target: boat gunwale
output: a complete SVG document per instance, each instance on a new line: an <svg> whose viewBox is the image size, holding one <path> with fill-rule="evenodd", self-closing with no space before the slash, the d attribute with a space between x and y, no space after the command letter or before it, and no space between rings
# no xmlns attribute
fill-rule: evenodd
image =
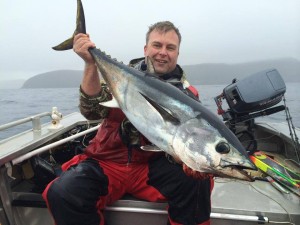
<svg viewBox="0 0 300 225"><path fill-rule="evenodd" d="M37 132L31 129L25 131L6 139L0 141L0 166L10 162L14 159L19 157L50 141L54 138L70 130L79 125L91 124L100 121L89 121L84 118L80 113L77 112L66 115L61 121L62 127L56 130L49 130L51 123L45 123L41 126L41 130Z"/></svg>

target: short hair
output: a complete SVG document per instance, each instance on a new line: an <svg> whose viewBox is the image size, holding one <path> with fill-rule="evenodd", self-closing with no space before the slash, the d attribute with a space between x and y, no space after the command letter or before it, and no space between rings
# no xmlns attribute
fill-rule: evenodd
<svg viewBox="0 0 300 225"><path fill-rule="evenodd" d="M181 35L179 30L172 22L168 21L160 21L162 22L158 22L150 26L149 27L148 32L146 34L146 44L148 44L150 33L155 30L163 33L167 33L169 31L174 30L176 33L178 37L179 41L179 46L181 42Z"/></svg>

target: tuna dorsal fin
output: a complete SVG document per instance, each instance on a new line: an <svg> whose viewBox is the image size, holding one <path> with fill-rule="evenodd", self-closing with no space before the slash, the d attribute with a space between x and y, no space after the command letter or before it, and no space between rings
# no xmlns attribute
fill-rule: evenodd
<svg viewBox="0 0 300 225"><path fill-rule="evenodd" d="M155 69L152 62L150 58L146 56L145 59L147 66L147 71L145 72L149 73L154 74L156 73L155 70Z"/></svg>
<svg viewBox="0 0 300 225"><path fill-rule="evenodd" d="M104 102L98 103L101 105L106 107L115 108L120 108L118 103L115 99L114 97L112 100Z"/></svg>
<svg viewBox="0 0 300 225"><path fill-rule="evenodd" d="M148 102L153 106L162 117L165 120L170 122L174 124L179 124L180 122L180 121L171 111L166 109L157 103L141 93L141 94L147 101Z"/></svg>

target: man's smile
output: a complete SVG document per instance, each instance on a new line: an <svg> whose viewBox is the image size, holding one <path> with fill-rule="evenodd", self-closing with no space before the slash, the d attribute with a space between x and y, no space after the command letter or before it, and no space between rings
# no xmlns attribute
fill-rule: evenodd
<svg viewBox="0 0 300 225"><path fill-rule="evenodd" d="M155 59L155 61L162 64L165 64L169 61L165 60Z"/></svg>

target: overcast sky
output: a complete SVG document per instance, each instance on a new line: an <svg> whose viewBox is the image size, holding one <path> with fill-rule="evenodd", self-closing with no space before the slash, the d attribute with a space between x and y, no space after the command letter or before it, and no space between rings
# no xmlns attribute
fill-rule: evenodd
<svg viewBox="0 0 300 225"><path fill-rule="evenodd" d="M148 26L158 21L170 20L179 28L183 37L180 52L179 61L180 65L187 65L203 63L235 63L286 57L300 59L300 0L294 0L142 0L82 0L85 12L87 31L97 46L119 60L127 63L130 59L143 56L143 47ZM0 0L0 80L21 79L26 79L37 74L54 70L67 69L83 69L83 62L73 51L57 52L50 48L71 36L75 28L76 6L76 0Z"/></svg>

